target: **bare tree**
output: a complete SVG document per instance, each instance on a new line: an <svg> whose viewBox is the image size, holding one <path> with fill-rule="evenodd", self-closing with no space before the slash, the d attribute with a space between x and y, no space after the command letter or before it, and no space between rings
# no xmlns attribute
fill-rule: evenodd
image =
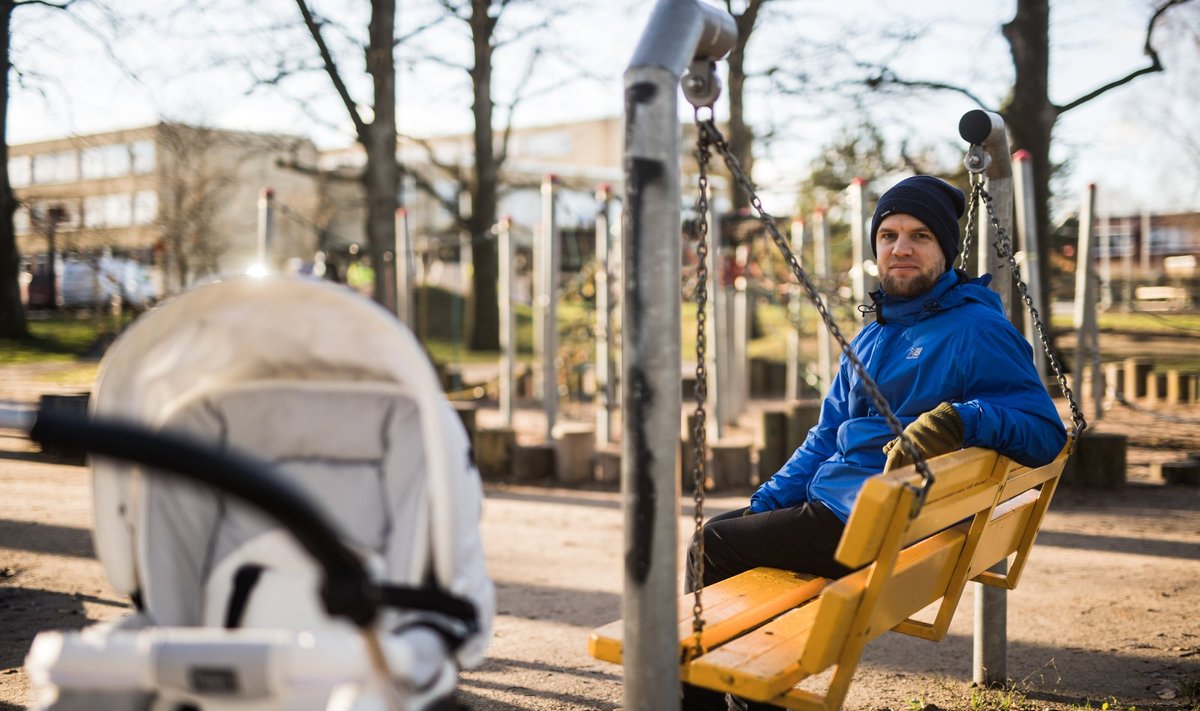
<svg viewBox="0 0 1200 711"><path fill-rule="evenodd" d="M1003 35L1010 49L1014 76L1011 92L996 110L1002 115L1011 134L1013 150L1024 149L1030 153L1034 170L1035 210L1039 234L1048 235L1050 226L1049 207L1053 167L1050 156L1054 126L1062 115L1138 78L1165 70L1154 42L1156 28L1170 9L1186 4L1191 0L1161 0L1154 8L1147 22L1143 50L1147 58L1147 64L1064 103L1054 103L1049 94L1050 49L1049 30L1050 0L1018 0L1013 18L1002 26ZM940 80L905 76L885 63L859 62L855 65L865 76L838 84L840 89L851 83L872 92L916 89L954 92L964 96L984 108L990 108L971 87ZM1042 240L1040 264L1043 284L1049 284L1048 240ZM1047 313L1051 295L1048 289L1044 293L1045 303L1036 305L1042 313Z"/></svg>
<svg viewBox="0 0 1200 711"><path fill-rule="evenodd" d="M19 7L35 5L65 10L76 0L63 0L57 3L46 0L0 0L0 51L4 64L0 86L0 171L0 337L23 338L29 336L18 283L19 257L16 246L14 215L17 208L17 202L11 187L8 171L7 118L10 89L12 20L14 11Z"/></svg>
<svg viewBox="0 0 1200 711"><path fill-rule="evenodd" d="M396 4L394 0L372 0L366 52L366 71L372 77L373 93L371 105L373 118L367 122L353 98L323 34L326 21L314 14L306 0L296 0L306 27L318 50L324 67L354 126L357 141L364 149L366 164L362 179L367 199L366 231L369 253L375 270L374 299L382 304L386 302L387 284L383 278L384 254L396 250L395 215L398 206L399 168L396 157L396 105L394 48L396 44L395 29Z"/></svg>
<svg viewBox="0 0 1200 711"><path fill-rule="evenodd" d="M433 151L427 148L428 159L439 175L452 181L471 198L466 208L456 199L447 198L436 189L436 181L429 175L405 167L419 188L440 204L470 237L472 245L472 304L468 326L470 349L497 350L499 346L499 326L497 297L498 259L496 245L490 234L497 220L498 196L502 181L502 170L507 159L513 114L520 103L531 96L530 81L536 66L546 53L540 45L532 50L514 96L499 106L506 114L502 130L495 129L496 101L493 88L493 68L497 51L512 41L529 38L547 29L568 10L563 4L540 11L538 19L521 27L509 27L503 38L498 31L506 11L522 3L516 0L437 0L446 17L456 22L467 33L472 51L470 63L454 63L438 53L426 52L423 59L462 71L468 78L472 95L472 142L474 162L468 170L458 164L439 161Z"/></svg>
<svg viewBox="0 0 1200 711"><path fill-rule="evenodd" d="M745 121L744 110L744 94L747 77L746 66L747 47L758 22L760 10L772 0L746 0L740 13L735 12L735 0L725 0L725 8L735 19L737 30L737 40L728 57L727 90L729 109L728 140L730 151L748 175L753 167L753 133ZM732 203L735 211L750 207L749 197L742 189L732 190Z"/></svg>

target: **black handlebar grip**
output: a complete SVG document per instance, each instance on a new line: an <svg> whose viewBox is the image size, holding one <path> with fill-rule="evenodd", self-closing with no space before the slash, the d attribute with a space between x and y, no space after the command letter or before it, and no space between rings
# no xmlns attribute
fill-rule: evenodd
<svg viewBox="0 0 1200 711"><path fill-rule="evenodd" d="M992 120L987 111L979 109L966 112L959 121L959 135L970 144L983 145L992 131Z"/></svg>

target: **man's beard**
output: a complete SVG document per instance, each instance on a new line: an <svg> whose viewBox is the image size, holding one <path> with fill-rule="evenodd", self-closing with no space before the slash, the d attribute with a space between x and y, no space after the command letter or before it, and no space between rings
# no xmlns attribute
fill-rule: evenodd
<svg viewBox="0 0 1200 711"><path fill-rule="evenodd" d="M885 293L893 297L909 299L919 296L931 290L942 274L936 269L929 271L924 271L906 280L902 280L886 275L881 278L880 286Z"/></svg>

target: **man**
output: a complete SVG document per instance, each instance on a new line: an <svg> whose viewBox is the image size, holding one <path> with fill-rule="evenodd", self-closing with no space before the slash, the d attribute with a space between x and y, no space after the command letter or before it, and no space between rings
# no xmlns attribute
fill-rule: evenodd
<svg viewBox="0 0 1200 711"><path fill-rule="evenodd" d="M932 176L916 176L904 180L881 196L872 220L872 247L879 265L880 289L872 294L874 318L850 344L918 449L928 458L973 445L989 448L1031 467L1053 461L1067 440L1063 423L1032 365L1032 349L1004 316L999 297L987 288L991 276L971 280L951 267L959 252L959 225L964 207L963 192ZM714 517L704 526L704 586L759 566L769 566L835 578L850 572L833 558L850 511L865 480L889 466L911 464L845 357L822 405L819 421L785 465L753 494L748 507ZM684 709L726 709L726 699L720 694L685 685ZM689 591L698 581L688 579Z"/></svg>

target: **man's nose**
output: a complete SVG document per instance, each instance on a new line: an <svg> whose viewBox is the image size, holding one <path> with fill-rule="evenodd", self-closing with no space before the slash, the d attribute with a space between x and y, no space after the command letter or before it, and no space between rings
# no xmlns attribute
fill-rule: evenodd
<svg viewBox="0 0 1200 711"><path fill-rule="evenodd" d="M913 250L913 244L910 238L904 235L898 237L892 252L903 254L911 254Z"/></svg>

